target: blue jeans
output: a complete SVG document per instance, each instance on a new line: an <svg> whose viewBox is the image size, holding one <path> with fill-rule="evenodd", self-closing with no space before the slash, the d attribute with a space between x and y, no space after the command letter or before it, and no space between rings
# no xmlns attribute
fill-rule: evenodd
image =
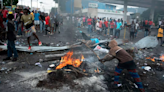
<svg viewBox="0 0 164 92"><path fill-rule="evenodd" d="M138 31L137 29L134 35L135 35L136 38L137 36Z"/></svg>
<svg viewBox="0 0 164 92"><path fill-rule="evenodd" d="M12 51L14 54L14 58L17 58L18 56L17 51L15 47L15 42L13 41L8 40L7 49L8 49L7 53L8 51L8 57L12 57Z"/></svg>
<svg viewBox="0 0 164 92"><path fill-rule="evenodd" d="M116 29L115 32L115 37L118 38L119 38L120 34L120 30L118 29Z"/></svg>
<svg viewBox="0 0 164 92"><path fill-rule="evenodd" d="M21 23L19 23L18 26L18 35L22 35L22 30Z"/></svg>
<svg viewBox="0 0 164 92"><path fill-rule="evenodd" d="M43 28L42 30L43 26L42 28L43 24L41 20L40 23L40 32L42 32Z"/></svg>
<svg viewBox="0 0 164 92"><path fill-rule="evenodd" d="M149 32L150 31L145 31L144 37L148 36Z"/></svg>
<svg viewBox="0 0 164 92"><path fill-rule="evenodd" d="M88 25L88 32L92 33L91 32L91 25Z"/></svg>
<svg viewBox="0 0 164 92"><path fill-rule="evenodd" d="M105 29L105 33L107 36L108 27L104 27Z"/></svg>
<svg viewBox="0 0 164 92"><path fill-rule="evenodd" d="M18 22L14 21L15 27L15 31L19 30L18 29Z"/></svg>

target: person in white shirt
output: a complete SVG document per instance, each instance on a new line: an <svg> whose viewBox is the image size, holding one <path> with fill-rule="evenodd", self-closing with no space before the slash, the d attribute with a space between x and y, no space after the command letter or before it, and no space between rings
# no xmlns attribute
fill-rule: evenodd
<svg viewBox="0 0 164 92"><path fill-rule="evenodd" d="M100 35L100 31L99 24L100 20L97 20L96 26L96 30Z"/></svg>
<svg viewBox="0 0 164 92"><path fill-rule="evenodd" d="M159 29L162 23L161 19L160 21L159 19Z"/></svg>
<svg viewBox="0 0 164 92"><path fill-rule="evenodd" d="M135 37L137 37L137 35L139 27L139 23L137 22L136 21L135 28Z"/></svg>

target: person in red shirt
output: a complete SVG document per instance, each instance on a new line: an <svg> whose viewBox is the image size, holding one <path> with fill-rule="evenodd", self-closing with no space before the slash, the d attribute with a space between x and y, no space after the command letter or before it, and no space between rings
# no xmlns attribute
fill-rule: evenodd
<svg viewBox="0 0 164 92"><path fill-rule="evenodd" d="M48 27L50 28L50 18L48 14L46 14L45 21L46 23L45 28L46 26L45 35L47 35Z"/></svg>
<svg viewBox="0 0 164 92"><path fill-rule="evenodd" d="M88 32L92 33L91 32L91 27L92 21L91 16L90 19L89 17L87 21L88 23Z"/></svg>
<svg viewBox="0 0 164 92"><path fill-rule="evenodd" d="M110 35L113 35L113 31L115 24L113 20L110 22Z"/></svg>
<svg viewBox="0 0 164 92"><path fill-rule="evenodd" d="M5 5L2 10L3 17L3 21L5 21L6 23L7 18L8 10L6 10Z"/></svg>
<svg viewBox="0 0 164 92"><path fill-rule="evenodd" d="M105 30L105 35L107 35L108 25L108 21L104 20Z"/></svg>

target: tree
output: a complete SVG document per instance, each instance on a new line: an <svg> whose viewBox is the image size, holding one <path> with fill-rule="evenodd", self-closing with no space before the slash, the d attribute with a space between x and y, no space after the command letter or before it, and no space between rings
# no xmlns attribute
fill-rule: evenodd
<svg viewBox="0 0 164 92"><path fill-rule="evenodd" d="M3 5L6 6L11 6L11 0L3 0ZM12 0L12 5L16 5L18 2L18 0Z"/></svg>

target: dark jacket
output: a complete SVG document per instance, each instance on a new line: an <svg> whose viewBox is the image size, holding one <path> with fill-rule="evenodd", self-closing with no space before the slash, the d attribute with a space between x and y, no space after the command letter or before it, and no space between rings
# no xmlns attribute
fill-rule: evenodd
<svg viewBox="0 0 164 92"><path fill-rule="evenodd" d="M7 35L7 39L11 41L12 41L16 40L16 35L14 34L15 28L14 27L14 23L12 21L8 21L7 26L8 30Z"/></svg>

